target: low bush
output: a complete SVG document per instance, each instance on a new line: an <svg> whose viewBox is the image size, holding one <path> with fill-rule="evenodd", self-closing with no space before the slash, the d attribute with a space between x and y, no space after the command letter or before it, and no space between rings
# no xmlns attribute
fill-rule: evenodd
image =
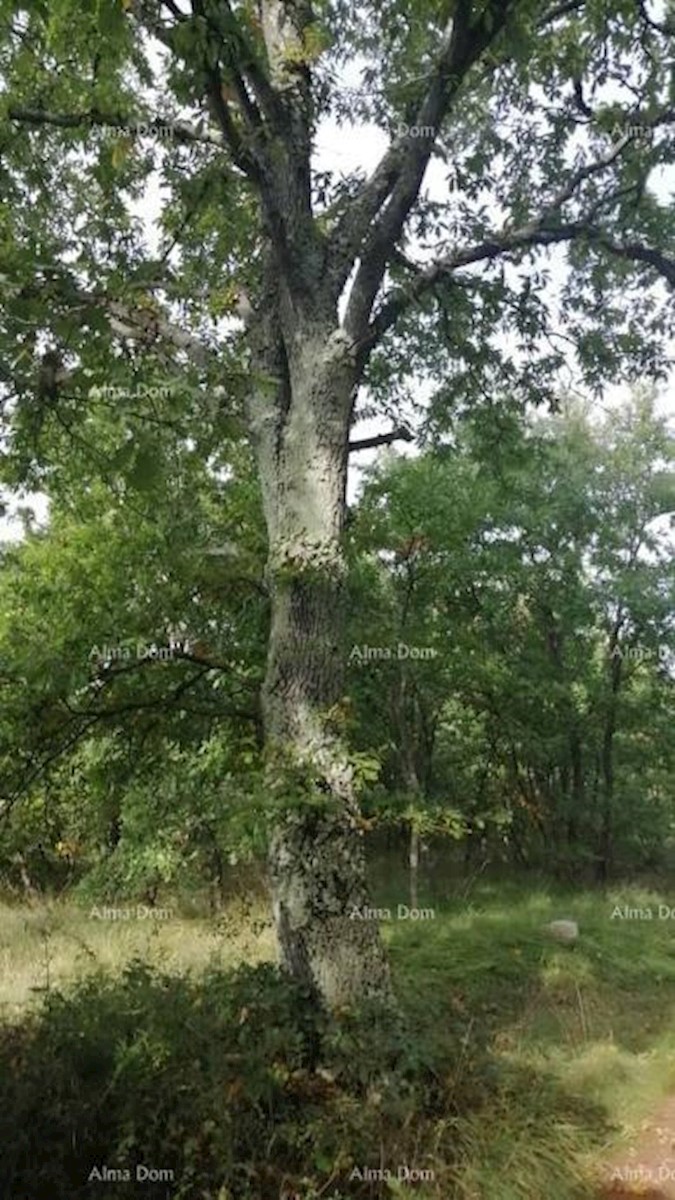
<svg viewBox="0 0 675 1200"><path fill-rule="evenodd" d="M333 1183L339 1196L386 1196L392 1194L380 1162L422 1164L425 1152L419 1141L423 1124L411 1129L410 1114L439 1114L444 1108L444 1068L407 1029L402 1017L369 1006L329 1019L316 1008L312 996L268 964L228 972L214 969L198 979L162 974L136 960L118 980L95 974L66 993L50 993L41 1012L21 1025L5 1029L0 1040L0 1193L21 1200L47 1195L53 1200L138 1196L141 1181L143 1200L263 1200L330 1197ZM451 1162L449 1138L434 1132L436 1148Z"/></svg>

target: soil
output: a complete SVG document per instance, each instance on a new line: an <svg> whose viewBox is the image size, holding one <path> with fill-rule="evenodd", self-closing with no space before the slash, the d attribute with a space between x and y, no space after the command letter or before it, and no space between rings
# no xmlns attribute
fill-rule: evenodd
<svg viewBox="0 0 675 1200"><path fill-rule="evenodd" d="M670 1096L652 1116L645 1120L632 1142L611 1158L602 1172L607 1182L601 1189L597 1200L629 1200L638 1196L643 1200L675 1200L675 1096Z"/></svg>

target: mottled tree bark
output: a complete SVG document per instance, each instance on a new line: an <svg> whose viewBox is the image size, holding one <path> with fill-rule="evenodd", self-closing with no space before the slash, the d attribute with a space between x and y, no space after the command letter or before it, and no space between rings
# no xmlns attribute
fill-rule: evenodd
<svg viewBox="0 0 675 1200"><path fill-rule="evenodd" d="M293 975L313 987L327 1005L338 1008L368 997L392 1000L389 971L376 922L364 915L372 907L367 890L362 830L349 757L333 709L342 696L345 658L342 641L344 564L342 547L348 435L355 384L355 366L351 347L336 324L333 328L321 327L296 334L294 353L278 373L279 393L264 392L252 400L250 413L263 484L263 500L269 537L268 583L272 609L263 709L270 778L288 778L288 796L281 781L282 805L271 836L269 870L281 962ZM274 354L273 340L266 343L268 374Z"/></svg>

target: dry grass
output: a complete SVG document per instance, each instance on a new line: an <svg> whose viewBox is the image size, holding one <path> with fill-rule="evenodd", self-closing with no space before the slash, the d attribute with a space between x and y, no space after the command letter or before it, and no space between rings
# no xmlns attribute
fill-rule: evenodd
<svg viewBox="0 0 675 1200"><path fill-rule="evenodd" d="M84 907L70 902L49 902L28 906L0 902L0 1021L13 1018L36 1004L48 989L56 989L98 968L117 974L135 957L170 971L198 971L213 961L222 966L274 959L275 949L273 930L263 899L253 901L233 900L215 917L185 915L165 905L154 918L146 906L120 902L113 906ZM110 915L113 908L131 913L125 917Z"/></svg>

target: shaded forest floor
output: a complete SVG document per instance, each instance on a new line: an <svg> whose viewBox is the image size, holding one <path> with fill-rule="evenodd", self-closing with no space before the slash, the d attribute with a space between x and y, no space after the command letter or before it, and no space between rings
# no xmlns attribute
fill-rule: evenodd
<svg viewBox="0 0 675 1200"><path fill-rule="evenodd" d="M399 914L404 882L390 872L375 901L392 915L382 922L408 1024L399 1080L390 1078L392 1090L370 1078L362 1047L376 1048L381 1027L368 1026L363 1044L354 1025L329 1034L325 1061L284 1063L284 1038L291 1044L297 1033L298 1004L276 1014L269 985L236 984L236 1007L218 1009L206 982L212 971L273 960L272 932L261 899L233 902L215 919L164 906L163 918L106 919L72 904L0 909L0 1012L8 1036L0 1069L10 1062L13 1078L0 1098L39 1125L41 1099L29 1045L39 1046L45 1079L61 1062L70 1082L57 1114L50 1110L49 1126L86 1127L91 1108L90 1075L98 1071L115 1125L114 1080L137 1079L136 1157L150 1137L148 1112L163 1108L162 1094L145 1087L138 1061L162 1061L173 1080L186 1069L167 1023L167 1004L178 1013L204 1009L192 1036L208 1045L230 1034L236 1008L237 1043L224 1048L222 1069L216 1053L209 1071L237 1069L213 1092L177 1115L167 1094L165 1123L177 1117L180 1146L228 1118L228 1104L262 1123L278 1146L279 1172L266 1177L252 1150L248 1178L240 1160L249 1153L235 1138L219 1151L235 1164L210 1192L203 1185L209 1168L181 1163L174 1186L160 1190L115 1184L115 1196L246 1198L301 1200L399 1196L433 1200L573 1200L675 1194L675 1149L669 1096L675 1093L675 921L668 916L675 895L627 885L601 892L483 879L451 895L432 890L420 894L421 919ZM91 988L74 1005L70 1040L67 1009L58 1005L57 1032L40 1033L40 1006L78 976ZM261 1003L261 1031L278 1017L280 1041L265 1051L275 1079L262 1085L246 1055L259 1053L251 1013ZM31 1146L26 1141L25 1159L14 1158L11 1200L29 1200ZM572 946L556 944L542 928L549 920L568 917L579 922L580 937ZM157 966L167 977L155 986L147 977L112 984L140 960ZM81 1180L51 1191L55 1197L101 1196L100 1185ZM130 1120L126 1109L109 1135L118 1150ZM130 1058L106 1060L105 1038L123 1044ZM188 974L195 989L189 996L166 978ZM115 1022L127 1003L135 1023L116 1029ZM418 1059L423 1089L406 1092ZM292 1155L278 1129L288 1131L289 1145L305 1138L307 1146ZM96 1044L82 1062L81 1039ZM198 1099L207 1065L193 1083ZM241 1041L250 1023L253 1049ZM613 918L617 906L634 914ZM92 1029L81 1033L84 1012Z"/></svg>

